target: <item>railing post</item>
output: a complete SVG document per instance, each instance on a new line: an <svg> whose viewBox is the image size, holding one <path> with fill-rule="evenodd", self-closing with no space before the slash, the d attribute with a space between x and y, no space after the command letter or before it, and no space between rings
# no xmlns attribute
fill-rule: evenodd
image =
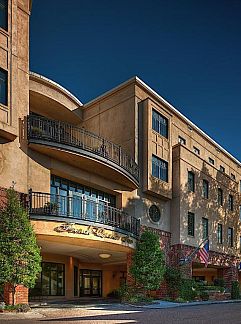
<svg viewBox="0 0 241 324"><path fill-rule="evenodd" d="M32 188L30 188L29 191L29 212L33 211L32 210Z"/></svg>

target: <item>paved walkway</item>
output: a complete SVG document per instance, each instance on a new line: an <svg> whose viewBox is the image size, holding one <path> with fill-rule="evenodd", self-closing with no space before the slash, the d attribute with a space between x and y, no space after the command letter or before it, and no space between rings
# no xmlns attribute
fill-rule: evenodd
<svg viewBox="0 0 241 324"><path fill-rule="evenodd" d="M220 303L218 304L210 304L194 305L191 307L178 307L158 309L152 309L144 307L141 308L131 307L127 305L96 305L96 307L90 306L75 308L60 308L62 307L35 309L30 313L24 314L5 315L0 314L0 324L61 324L65 323L72 324L133 324L191 324L225 324L229 323L236 324L241 324L241 308L239 303ZM29 317L31 313L34 317Z"/></svg>

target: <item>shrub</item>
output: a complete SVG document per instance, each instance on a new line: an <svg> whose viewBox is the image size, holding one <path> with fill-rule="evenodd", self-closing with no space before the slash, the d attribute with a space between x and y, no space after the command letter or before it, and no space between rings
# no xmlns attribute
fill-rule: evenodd
<svg viewBox="0 0 241 324"><path fill-rule="evenodd" d="M160 247L160 240L157 234L149 231L144 231L141 235L140 239L137 243L137 246L132 259L132 265L130 271L138 286L142 287L146 293L151 290L155 290L159 288L164 276L165 268L164 254Z"/></svg>
<svg viewBox="0 0 241 324"><path fill-rule="evenodd" d="M209 299L209 295L207 291L201 291L199 297L200 295L201 300L206 301L210 300Z"/></svg>
<svg viewBox="0 0 241 324"><path fill-rule="evenodd" d="M190 279L182 279L182 281L179 292L179 297L183 299L184 300L189 301L194 300L197 296L197 292L194 280Z"/></svg>
<svg viewBox="0 0 241 324"><path fill-rule="evenodd" d="M30 309L29 305L25 304L19 304L15 305L6 305L4 309L5 310L11 311L22 312L26 313L26 312L30 311Z"/></svg>
<svg viewBox="0 0 241 324"><path fill-rule="evenodd" d="M238 281L232 281L231 292L231 299L238 299L240 298L239 283Z"/></svg>
<svg viewBox="0 0 241 324"><path fill-rule="evenodd" d="M168 288L172 290L179 290L182 283L182 278L180 270L176 268L171 267L167 267L165 272L164 277L168 285Z"/></svg>
<svg viewBox="0 0 241 324"><path fill-rule="evenodd" d="M223 278L218 278L214 279L214 286L225 287L225 282Z"/></svg>

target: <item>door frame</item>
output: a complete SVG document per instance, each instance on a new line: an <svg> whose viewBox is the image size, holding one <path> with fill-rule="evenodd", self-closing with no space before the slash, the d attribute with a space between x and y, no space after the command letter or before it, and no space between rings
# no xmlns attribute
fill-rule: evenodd
<svg viewBox="0 0 241 324"><path fill-rule="evenodd" d="M82 297L102 297L103 285L103 274L102 270L96 269L79 269L79 296ZM80 283L81 283L83 289L84 279L83 271L90 271L90 289L91 293L89 295L85 295L81 293L83 290L82 288L81 290ZM100 292L99 295L93 295L92 293L93 287L92 278L95 277L99 278L99 282L100 286L99 291ZM98 276L92 276L91 272L93 271L97 271L101 274Z"/></svg>

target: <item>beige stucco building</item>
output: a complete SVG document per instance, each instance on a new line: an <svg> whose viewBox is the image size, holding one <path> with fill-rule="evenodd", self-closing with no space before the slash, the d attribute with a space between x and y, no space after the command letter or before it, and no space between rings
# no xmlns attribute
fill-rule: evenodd
<svg viewBox="0 0 241 324"><path fill-rule="evenodd" d="M188 274L196 279L212 281L223 276L227 283L238 278L237 266L239 262L241 229L240 217L241 193L241 163L136 76L85 104L57 83L29 70L29 27L30 3L26 0L0 0L0 9L6 13L0 27L0 186L7 189L14 181L16 190L29 196L29 212L43 256L43 271L31 294L47 296L51 298L72 298L82 296L106 296L126 280L128 265L140 230L147 228L153 229L160 237L161 246L165 251L168 263L176 265L191 254L208 234L209 240L209 266L204 268L197 256L185 266Z"/></svg>

